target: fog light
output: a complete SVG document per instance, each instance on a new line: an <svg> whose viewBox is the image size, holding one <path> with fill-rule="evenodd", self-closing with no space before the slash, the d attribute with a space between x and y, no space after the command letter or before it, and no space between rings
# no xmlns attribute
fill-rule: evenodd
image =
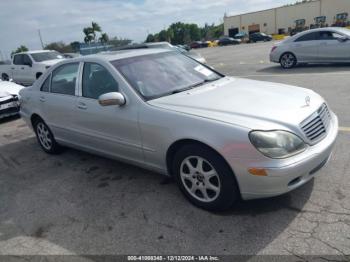
<svg viewBox="0 0 350 262"><path fill-rule="evenodd" d="M265 169L254 168L250 168L249 170L248 168L249 173L253 175L260 176L266 176L268 175Z"/></svg>

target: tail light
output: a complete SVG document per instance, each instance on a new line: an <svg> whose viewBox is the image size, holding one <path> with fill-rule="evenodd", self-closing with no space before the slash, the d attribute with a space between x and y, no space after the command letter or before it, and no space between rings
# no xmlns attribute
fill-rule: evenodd
<svg viewBox="0 0 350 262"><path fill-rule="evenodd" d="M271 53L277 49L277 46L273 46L271 50Z"/></svg>

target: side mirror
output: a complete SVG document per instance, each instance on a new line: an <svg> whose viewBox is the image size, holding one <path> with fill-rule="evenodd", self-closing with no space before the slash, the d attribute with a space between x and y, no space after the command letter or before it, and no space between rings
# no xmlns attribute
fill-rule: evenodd
<svg viewBox="0 0 350 262"><path fill-rule="evenodd" d="M30 63L24 63L24 65L31 67L32 67L32 64Z"/></svg>
<svg viewBox="0 0 350 262"><path fill-rule="evenodd" d="M121 106L125 104L126 102L125 98L121 93L117 92L109 92L111 93L106 93L99 96L98 100L100 105L103 106L109 106L114 105Z"/></svg>

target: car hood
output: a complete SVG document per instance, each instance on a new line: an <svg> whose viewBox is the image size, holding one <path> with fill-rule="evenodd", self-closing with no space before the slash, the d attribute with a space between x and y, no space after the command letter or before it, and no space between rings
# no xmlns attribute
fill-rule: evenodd
<svg viewBox="0 0 350 262"><path fill-rule="evenodd" d="M3 97L5 97L13 95L19 95L19 91L24 88L23 86L16 84L12 82L4 81L0 81L0 98Z"/></svg>
<svg viewBox="0 0 350 262"><path fill-rule="evenodd" d="M229 77L225 77L215 82L184 92L148 101L149 104L165 109L179 112L224 122L252 129L273 129L288 128L291 130L297 130L300 123L318 109L324 102L323 98L314 92L308 89L276 83L258 81ZM310 97L310 104L307 106L307 97Z"/></svg>

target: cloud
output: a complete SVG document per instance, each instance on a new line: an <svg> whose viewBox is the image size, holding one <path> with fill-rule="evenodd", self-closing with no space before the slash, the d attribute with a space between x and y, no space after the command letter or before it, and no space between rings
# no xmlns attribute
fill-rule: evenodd
<svg viewBox="0 0 350 262"><path fill-rule="evenodd" d="M45 43L56 41L70 42L75 40L82 41L83 37L82 28L94 21L98 22L104 31L111 36L126 37L138 41L144 41L148 32L153 33L162 29L177 21L192 22L201 25L205 23L218 23L222 21L224 13L238 13L267 8L276 6L290 2L290 0L168 0L64 0L57 1L53 0L13 0L11 1L0 1L0 22L1 26L0 39L0 50L7 55L14 49L22 44L26 45L31 49L40 49L41 47L38 35L38 29L40 29Z"/></svg>

